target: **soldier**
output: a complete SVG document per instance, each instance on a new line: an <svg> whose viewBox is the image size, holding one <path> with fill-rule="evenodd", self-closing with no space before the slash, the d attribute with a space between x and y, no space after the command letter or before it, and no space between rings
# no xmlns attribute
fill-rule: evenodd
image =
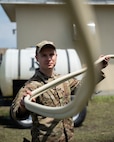
<svg viewBox="0 0 114 142"><path fill-rule="evenodd" d="M32 91L41 86L59 77L60 77L60 75L55 73L54 68L56 64L57 56L56 48L53 42L49 41L42 41L36 45L36 59L39 63L39 67L36 71L33 77L31 77L19 91L17 95L12 104L12 113L14 118L17 119L23 119L27 118L30 114L31 113L33 124L32 129L31 127L32 142L75 142L74 133L74 129L73 122L72 118L67 118L60 120L52 118L42 116L29 111L25 108L24 101L24 97L27 95L31 95L31 91ZM58 106L62 106L69 103L71 99L71 96L76 88L78 88L79 84L80 84L79 81L74 78L71 79L57 86L50 89L41 95L37 98L33 100L37 103L48 106L54 107ZM103 63L103 67L107 67L108 60L106 59Z"/></svg>

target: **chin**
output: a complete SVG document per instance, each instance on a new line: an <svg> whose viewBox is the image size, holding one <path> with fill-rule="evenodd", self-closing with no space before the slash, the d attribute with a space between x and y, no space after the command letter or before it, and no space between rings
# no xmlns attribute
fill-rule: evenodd
<svg viewBox="0 0 114 142"><path fill-rule="evenodd" d="M50 66L52 67L48 67L48 69L53 69L55 67Z"/></svg>

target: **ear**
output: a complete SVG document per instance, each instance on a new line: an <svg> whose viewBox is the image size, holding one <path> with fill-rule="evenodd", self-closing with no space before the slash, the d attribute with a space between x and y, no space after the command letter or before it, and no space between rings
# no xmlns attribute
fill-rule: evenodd
<svg viewBox="0 0 114 142"><path fill-rule="evenodd" d="M35 57L38 62L38 56L39 55L35 56Z"/></svg>

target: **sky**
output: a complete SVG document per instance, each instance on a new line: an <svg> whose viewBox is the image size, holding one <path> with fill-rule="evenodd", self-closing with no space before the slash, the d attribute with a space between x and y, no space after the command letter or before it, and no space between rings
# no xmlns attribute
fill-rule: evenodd
<svg viewBox="0 0 114 142"><path fill-rule="evenodd" d="M16 23L15 22L11 22L10 20L4 11L1 5L0 6L0 48L16 48L16 33L13 34L13 29L16 29Z"/></svg>

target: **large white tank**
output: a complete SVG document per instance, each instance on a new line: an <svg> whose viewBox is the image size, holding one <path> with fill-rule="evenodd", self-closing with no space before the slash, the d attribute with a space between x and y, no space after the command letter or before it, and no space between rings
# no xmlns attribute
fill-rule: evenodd
<svg viewBox="0 0 114 142"><path fill-rule="evenodd" d="M12 96L13 94L13 81L16 80L28 80L34 73L36 68L38 68L38 64L35 59L35 48L27 48L25 49L20 49L22 50L16 49L8 49L4 55L3 58L0 68L0 86L3 96ZM82 68L80 60L75 50L73 49L57 49L58 58L57 59L57 63L55 69L56 72L62 74L66 74L77 70ZM78 79L81 79L81 76L79 76Z"/></svg>

